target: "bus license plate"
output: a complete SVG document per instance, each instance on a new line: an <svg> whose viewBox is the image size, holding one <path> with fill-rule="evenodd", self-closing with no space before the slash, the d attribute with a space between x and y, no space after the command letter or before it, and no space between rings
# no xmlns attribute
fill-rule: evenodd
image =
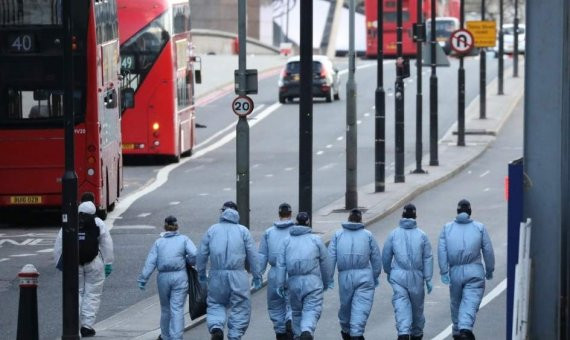
<svg viewBox="0 0 570 340"><path fill-rule="evenodd" d="M122 149L125 150L133 150L135 147L133 143L128 143L126 144L122 144Z"/></svg>
<svg viewBox="0 0 570 340"><path fill-rule="evenodd" d="M11 196L10 199L10 204L19 205L40 204L42 203L42 197L40 196Z"/></svg>

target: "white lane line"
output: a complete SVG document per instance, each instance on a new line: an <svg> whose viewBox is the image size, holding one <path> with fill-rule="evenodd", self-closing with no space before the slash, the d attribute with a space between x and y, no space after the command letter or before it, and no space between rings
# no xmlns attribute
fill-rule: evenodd
<svg viewBox="0 0 570 340"><path fill-rule="evenodd" d="M48 248L46 249L38 250L35 252L40 253L46 253L53 252L53 248Z"/></svg>
<svg viewBox="0 0 570 340"><path fill-rule="evenodd" d="M491 172L488 170L486 171L479 176L481 178L482 178L489 174Z"/></svg>
<svg viewBox="0 0 570 340"><path fill-rule="evenodd" d="M141 229L146 230L155 229L155 227L154 226L146 225L125 225L123 226L117 226L113 229L118 230L132 230Z"/></svg>
<svg viewBox="0 0 570 340"><path fill-rule="evenodd" d="M344 138L344 136L340 136L336 138L338 142L339 141L342 141Z"/></svg>
<svg viewBox="0 0 570 340"><path fill-rule="evenodd" d="M255 164L250 167L253 169L260 167L259 166L261 165L258 163Z"/></svg>
<svg viewBox="0 0 570 340"><path fill-rule="evenodd" d="M326 145L327 150L328 149L332 148L333 145L331 144L327 144L329 145Z"/></svg>
<svg viewBox="0 0 570 340"><path fill-rule="evenodd" d="M469 174L472 174L472 172L473 171L469 170L468 169L467 174L471 175Z"/></svg>
<svg viewBox="0 0 570 340"><path fill-rule="evenodd" d="M275 176L272 174L267 174L264 176L270 178L273 177Z"/></svg>
<svg viewBox="0 0 570 340"><path fill-rule="evenodd" d="M26 257L35 256L38 254L13 254L15 255L10 255L10 257Z"/></svg>
<svg viewBox="0 0 570 340"><path fill-rule="evenodd" d="M321 155L325 152L321 150L320 150L316 152L316 155Z"/></svg>
<svg viewBox="0 0 570 340"><path fill-rule="evenodd" d="M11 259L7 258L1 258L0 261L1 262L9 261Z"/></svg>
<svg viewBox="0 0 570 340"><path fill-rule="evenodd" d="M357 120L357 125L359 125L363 122L361 120Z"/></svg>
<svg viewBox="0 0 570 340"><path fill-rule="evenodd" d="M367 112L362 115L365 117L369 117L370 115L371 114Z"/></svg>
<svg viewBox="0 0 570 340"><path fill-rule="evenodd" d="M172 201L174 202L170 202L169 205L177 205L181 203L180 201Z"/></svg>
<svg viewBox="0 0 570 340"><path fill-rule="evenodd" d="M486 192L490 191L490 188L486 188L482 191Z"/></svg>
<svg viewBox="0 0 570 340"><path fill-rule="evenodd" d="M284 171L290 171L294 170L294 167L288 167L284 168Z"/></svg>
<svg viewBox="0 0 570 340"><path fill-rule="evenodd" d="M337 163L331 163L327 164L318 168L317 171L321 171L330 169L334 167Z"/></svg>
<svg viewBox="0 0 570 340"><path fill-rule="evenodd" d="M506 289L507 285L507 280L505 279L499 283L491 292L484 297L480 306L480 310L498 296ZM450 325L435 337L431 340L443 340L447 338L452 332L452 325Z"/></svg>
<svg viewBox="0 0 570 340"><path fill-rule="evenodd" d="M138 215L137 216L137 217L144 218L152 214L150 213L142 213Z"/></svg>
<svg viewBox="0 0 570 340"><path fill-rule="evenodd" d="M155 181L149 185L119 201L114 211L108 216L107 223L108 229L112 229L114 225L114 220L121 216L132 204L140 198L158 189L167 182L169 174L175 169L185 164L191 160L195 160L219 148L236 138L236 132L232 131L213 143L202 149L196 151L192 157L185 158L178 163L171 164L160 169L157 174ZM262 121L283 105L277 102L276 102L258 114L257 115L257 120L250 122L250 128Z"/></svg>
<svg viewBox="0 0 570 340"><path fill-rule="evenodd" d="M208 193L200 193L197 195L202 196L207 196L210 194Z"/></svg>
<svg viewBox="0 0 570 340"><path fill-rule="evenodd" d="M233 188L225 187L227 188L223 188L223 191L231 191L232 189Z"/></svg>

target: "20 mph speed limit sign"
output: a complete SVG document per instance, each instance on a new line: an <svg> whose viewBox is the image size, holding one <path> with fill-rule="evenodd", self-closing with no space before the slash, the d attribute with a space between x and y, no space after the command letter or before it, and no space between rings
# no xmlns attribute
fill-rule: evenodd
<svg viewBox="0 0 570 340"><path fill-rule="evenodd" d="M453 32L450 37L450 43L451 47L456 53L461 54L466 54L470 52L473 48L475 43L473 35L469 31L465 29L460 29Z"/></svg>
<svg viewBox="0 0 570 340"><path fill-rule="evenodd" d="M238 96L233 100L232 105L233 112L237 115L241 117L245 117L250 114L253 110L254 106L254 102L253 101L250 97L246 96Z"/></svg>

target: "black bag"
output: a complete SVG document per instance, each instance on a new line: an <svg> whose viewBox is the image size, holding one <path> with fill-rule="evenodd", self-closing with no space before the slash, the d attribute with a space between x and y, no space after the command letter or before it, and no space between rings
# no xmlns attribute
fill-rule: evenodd
<svg viewBox="0 0 570 340"><path fill-rule="evenodd" d="M95 221L95 215L80 213L78 215L78 235L79 257L79 264L82 265L93 261L99 252L99 242L100 230Z"/></svg>
<svg viewBox="0 0 570 340"><path fill-rule="evenodd" d="M203 285L199 282L198 273L193 267L187 265L188 283L189 307L189 313L191 320L193 320L201 316L206 314L207 308L207 286Z"/></svg>

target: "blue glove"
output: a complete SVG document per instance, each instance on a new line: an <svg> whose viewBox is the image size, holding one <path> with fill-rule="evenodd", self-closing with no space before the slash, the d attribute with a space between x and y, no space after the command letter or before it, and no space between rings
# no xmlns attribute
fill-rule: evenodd
<svg viewBox="0 0 570 340"><path fill-rule="evenodd" d="M260 289L262 285L262 281L261 278L253 278L252 282L252 286L255 290L259 290Z"/></svg>
<svg viewBox="0 0 570 340"><path fill-rule="evenodd" d="M204 274L199 274L199 278L198 278L201 285L202 283L202 285L207 283L207 276Z"/></svg>
<svg viewBox="0 0 570 340"><path fill-rule="evenodd" d="M374 278L374 285L376 289L378 287L380 283L378 278Z"/></svg>
<svg viewBox="0 0 570 340"><path fill-rule="evenodd" d="M433 285L431 280L426 280L425 285L426 285L427 293L429 294L431 293L433 289Z"/></svg>
<svg viewBox="0 0 570 340"><path fill-rule="evenodd" d="M138 284L138 288L142 291L146 290L145 289L145 287L146 283L144 282L140 282L139 280Z"/></svg>
<svg viewBox="0 0 570 340"><path fill-rule="evenodd" d="M107 277L111 274L112 270L112 264L105 264L104 271L105 269L105 277Z"/></svg>
<svg viewBox="0 0 570 340"><path fill-rule="evenodd" d="M491 280L493 277L493 272L488 271L486 274L486 278L487 280Z"/></svg>
<svg viewBox="0 0 570 340"><path fill-rule="evenodd" d="M448 273L444 274L441 275L441 280L443 284L448 285L450 284L450 277Z"/></svg>
<svg viewBox="0 0 570 340"><path fill-rule="evenodd" d="M279 297L284 298L285 296L285 291L284 287L280 287L276 289L276 292Z"/></svg>

